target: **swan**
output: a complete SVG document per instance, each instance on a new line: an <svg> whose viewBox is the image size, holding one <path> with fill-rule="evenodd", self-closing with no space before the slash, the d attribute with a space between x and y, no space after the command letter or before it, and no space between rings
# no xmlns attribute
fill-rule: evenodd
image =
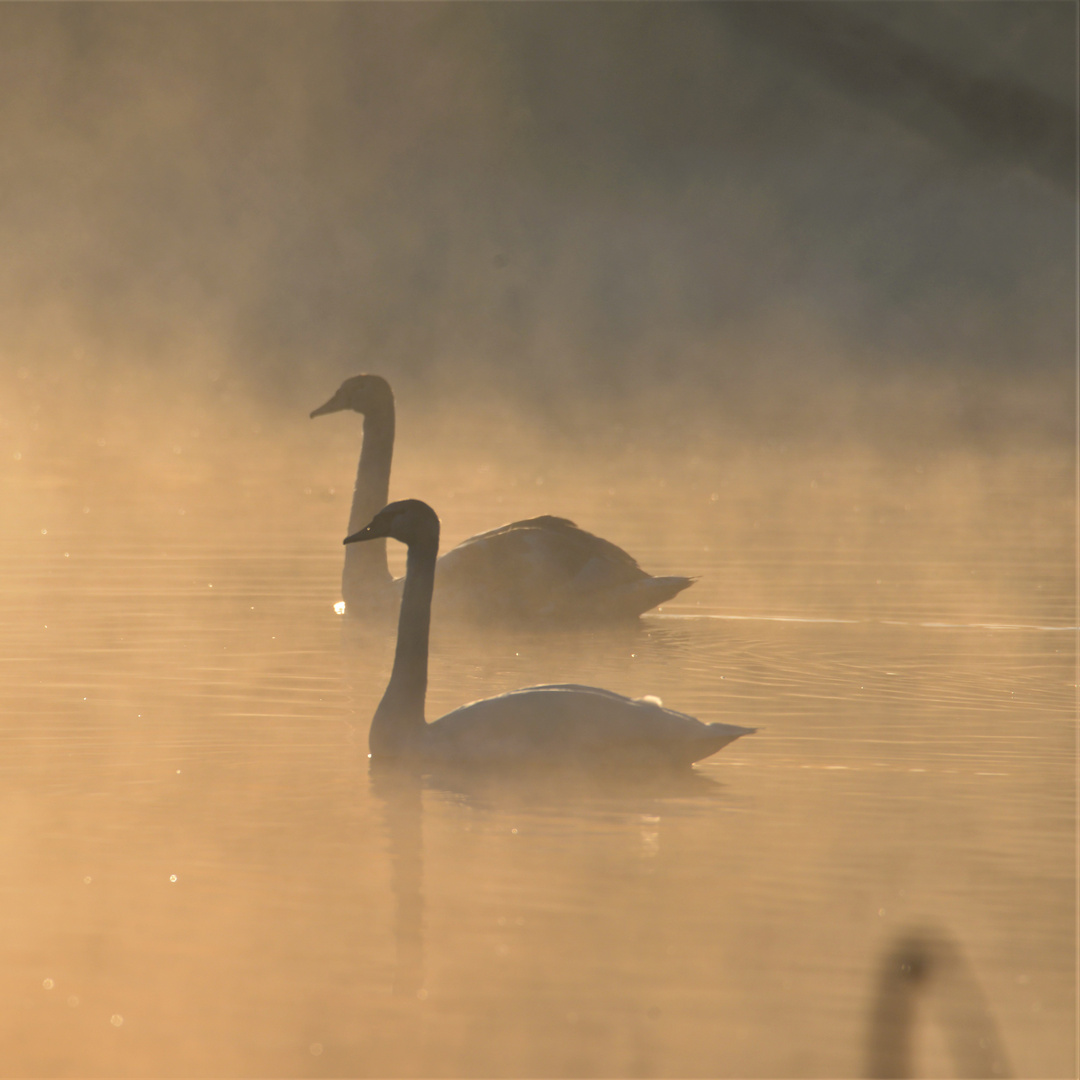
<svg viewBox="0 0 1080 1080"><path fill-rule="evenodd" d="M562 518L546 515L507 524L469 538L437 560L437 606L480 619L560 621L635 618L691 585L694 579L683 576L652 577L626 551ZM363 442L348 525L349 534L359 531L387 503L395 429L394 395L387 381L379 375L362 374L346 380L329 401L310 413L311 418L350 409L364 416ZM346 611L357 613L393 603L402 584L393 580L387 565L385 539L375 543L347 548L341 588Z"/></svg>
<svg viewBox="0 0 1080 1080"><path fill-rule="evenodd" d="M900 1078L918 1075L913 1069L913 1034L921 997L929 999L930 1011L947 1040L958 1077L1006 1077L1011 1075L1009 1062L997 1026L974 973L957 943L947 933L931 928L911 929L898 936L882 957L868 1032L865 1076L873 1078Z"/></svg>
<svg viewBox="0 0 1080 1080"><path fill-rule="evenodd" d="M368 743L372 762L402 760L465 765L501 764L646 765L689 766L755 729L718 723L705 724L692 717L664 708L656 698L631 699L603 689L574 685L546 685L524 688L463 706L428 724L425 718L430 612L435 579L440 525L434 510L420 500L403 500L384 507L367 526L345 538L344 544L393 538L407 545L407 566L400 610L396 652L389 682L372 721Z"/></svg>

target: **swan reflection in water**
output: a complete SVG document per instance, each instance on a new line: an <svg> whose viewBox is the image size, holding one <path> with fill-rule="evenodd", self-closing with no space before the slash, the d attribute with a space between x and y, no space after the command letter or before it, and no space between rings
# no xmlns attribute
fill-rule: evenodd
<svg viewBox="0 0 1080 1080"><path fill-rule="evenodd" d="M887 950L880 967L869 1025L866 1053L866 1076L874 1079L914 1077L912 1040L918 1016L920 999L926 1002L928 1010L947 1041L957 1077L1010 1077L1009 1064L994 1021L974 975L958 945L943 933L931 929L918 929L901 934Z"/></svg>
<svg viewBox="0 0 1080 1080"><path fill-rule="evenodd" d="M509 778L492 772L439 764L423 775L402 762L372 760L369 764L370 789L381 803L390 865L390 881L394 902L395 962L392 989L394 997L422 1000L428 996L425 984L425 920L423 830L423 801L425 794L446 797L486 812L525 811L542 816L553 811L561 818L569 811L576 817L618 814L629 819L648 816L649 822L658 821L662 804L689 797L715 799L723 795L724 786L708 776L689 770L677 772L581 774L538 769L517 770Z"/></svg>
<svg viewBox="0 0 1080 1080"><path fill-rule="evenodd" d="M573 685L533 686L466 705L429 724L425 719L430 615L439 538L439 518L426 503L408 499L384 507L366 527L346 538L345 544L391 537L408 545L407 568L400 611L396 651L390 680L372 721L368 742L372 760L406 760L424 764L441 762L475 766L542 765L576 766L592 771L613 767L688 767L755 729L719 723L704 724L692 717L664 708L657 698L632 699L599 688Z"/></svg>
<svg viewBox="0 0 1080 1080"><path fill-rule="evenodd" d="M391 886L395 902L394 935L396 951L393 986L394 997L417 998L424 986L422 804L422 780L414 771L391 768L372 768L371 773L372 791L383 802L385 826L390 856Z"/></svg>
<svg viewBox="0 0 1080 1080"><path fill-rule="evenodd" d="M478 620L535 621L562 624L591 620L633 619L692 585L693 578L682 576L655 577L643 571L626 551L560 517L542 516L507 524L468 539L442 556L437 562L438 608ZM346 380L331 399L311 413L311 418L347 409L364 415L364 436L347 531L355 534L387 503L395 430L395 406L391 386L380 376L363 374ZM393 580L389 570L384 539L377 536L372 544L347 549L341 587L347 614L393 609L403 582Z"/></svg>

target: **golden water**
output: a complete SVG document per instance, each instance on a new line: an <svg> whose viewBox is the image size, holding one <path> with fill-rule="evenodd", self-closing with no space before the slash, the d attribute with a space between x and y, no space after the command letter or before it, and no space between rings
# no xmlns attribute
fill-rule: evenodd
<svg viewBox="0 0 1080 1080"><path fill-rule="evenodd" d="M432 432L404 414L391 494L427 498L443 516L445 544L523 513L560 512L629 548L650 571L695 573L698 584L634 630L483 634L435 626L428 713L534 681L581 681L759 729L679 780L501 784L491 777L410 781L368 775L365 728L387 677L393 641L385 626L347 623L333 612L360 423L353 415L308 422L303 412L326 397L321 385L293 416L240 418L209 408L119 425L115 412L72 430L38 410L3 429L2 647L0 1071L7 1075L595 1075L858 1076L880 957L907 927L928 926L950 937L968 960L1016 1075L1075 1075L1075 613L1070 460L1047 450L1005 453L923 449L888 459L852 448L727 447L704 440L616 454L511 439L511 432L431 452L406 430ZM912 1035L921 1075L948 1075L955 1066L928 1010Z"/></svg>

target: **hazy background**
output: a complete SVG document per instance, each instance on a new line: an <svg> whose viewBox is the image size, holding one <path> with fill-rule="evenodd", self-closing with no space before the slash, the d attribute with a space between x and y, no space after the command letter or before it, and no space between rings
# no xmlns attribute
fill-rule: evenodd
<svg viewBox="0 0 1080 1080"><path fill-rule="evenodd" d="M913 926L940 929L967 959L1016 1075L1076 1077L1076 398L1075 3L913 4L0 4L0 1047L14 1076L862 1075L866 1026L881 961ZM526 684L577 680L760 730L696 769L685 789L459 791L433 781L397 799L368 776L365 739L394 648L390 627L334 615L361 425L355 414L307 419L348 374L385 374L399 398L392 496L426 498L442 515L444 547L517 516L561 513L630 550L647 570L699 579L662 612L614 632L472 634L434 622L428 715ZM923 1023L914 1055L923 1076L957 1069L934 1023Z"/></svg>
<svg viewBox="0 0 1080 1080"><path fill-rule="evenodd" d="M133 412L161 380L156 413L179 395L306 411L357 369L385 372L411 401L456 408L478 394L579 435L609 431L653 413L657 428L721 427L739 437L973 441L980 446L1070 438L1074 417L1075 207L1071 197L1076 64L1075 5L1035 2L940 4L6 4L0 7L0 330L8 424L30 403Z"/></svg>

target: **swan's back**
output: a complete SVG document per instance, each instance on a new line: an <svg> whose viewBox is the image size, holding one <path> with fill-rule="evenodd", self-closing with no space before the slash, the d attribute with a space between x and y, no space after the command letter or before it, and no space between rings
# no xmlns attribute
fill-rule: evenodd
<svg viewBox="0 0 1080 1080"><path fill-rule="evenodd" d="M705 724L687 715L663 708L655 698L631 699L602 689L573 685L550 685L525 688L463 706L429 725L424 734L424 756L460 762L578 763L591 767L599 763L686 766L707 757L753 729L733 725Z"/></svg>
<svg viewBox="0 0 1080 1080"><path fill-rule="evenodd" d="M670 598L693 582L690 578L678 576L656 578L643 571L634 558L618 546L584 530L567 519L546 515L507 524L468 539L438 559L436 603L475 609L478 614L510 618L536 616L552 618L581 617L619 618L635 616Z"/></svg>

